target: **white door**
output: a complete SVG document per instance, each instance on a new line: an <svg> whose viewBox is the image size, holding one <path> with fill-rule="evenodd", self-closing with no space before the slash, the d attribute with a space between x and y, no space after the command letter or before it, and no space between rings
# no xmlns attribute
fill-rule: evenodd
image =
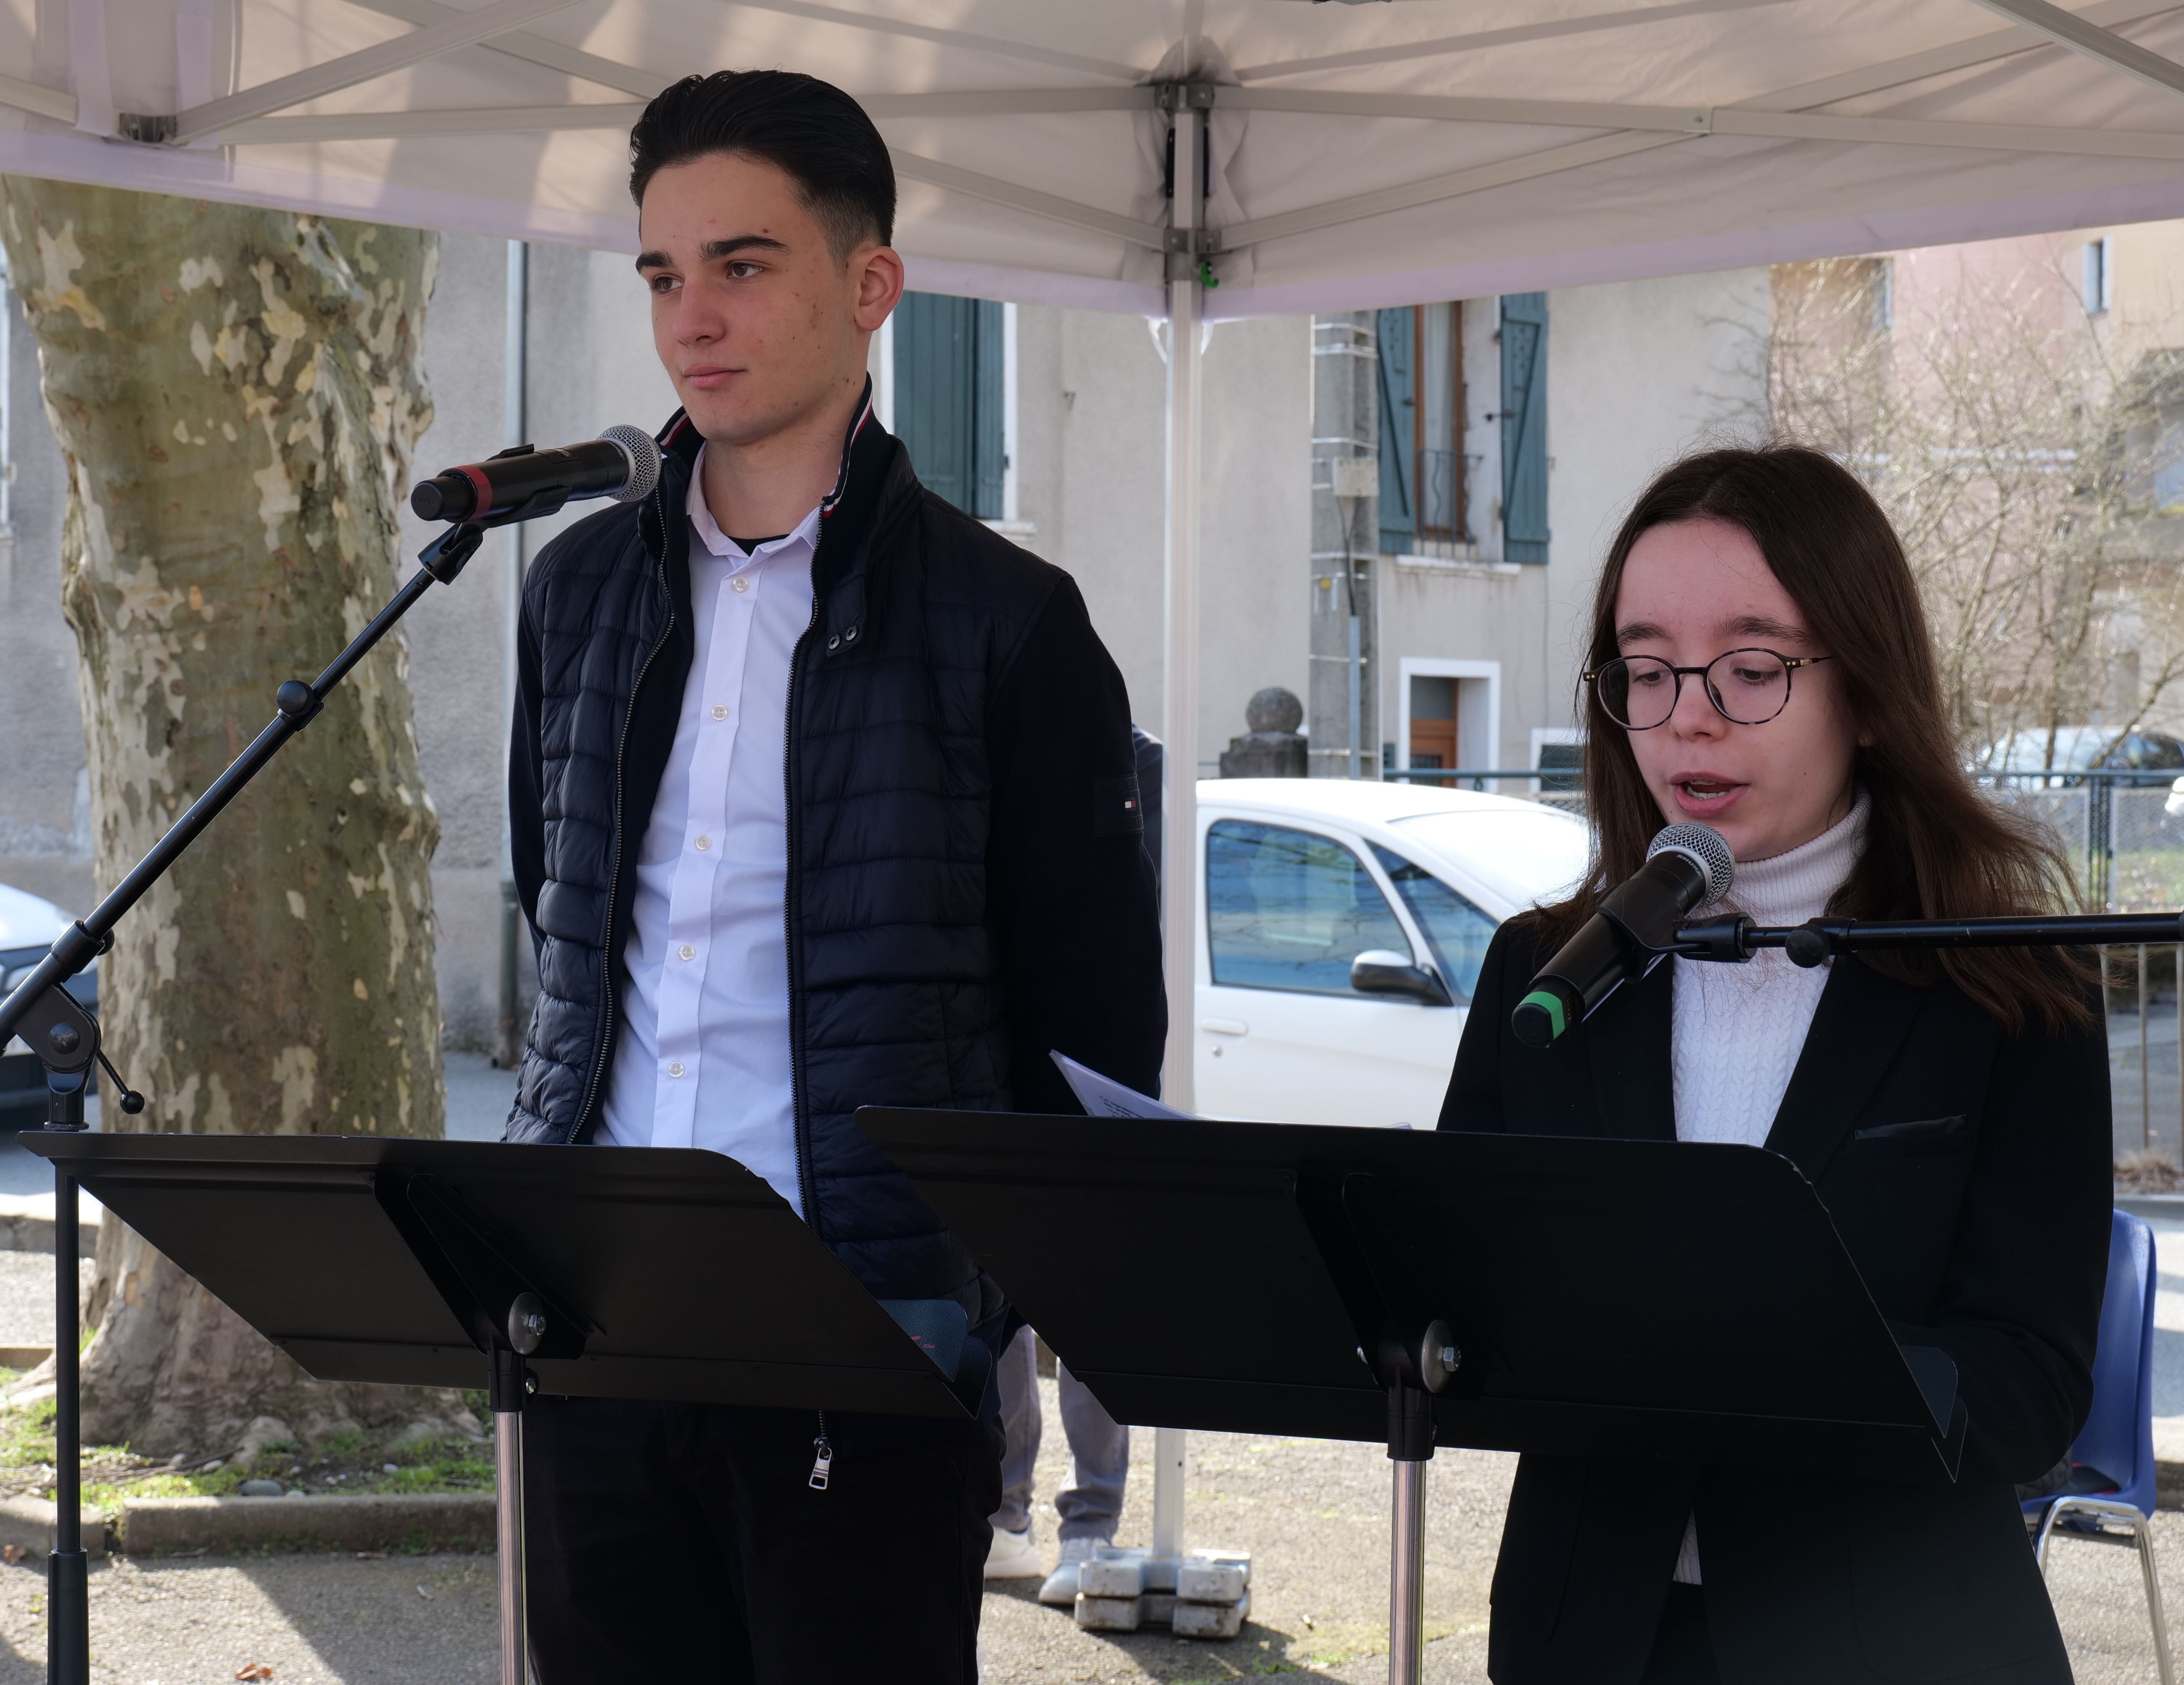
<svg viewBox="0 0 2184 1685"><path fill-rule="evenodd" d="M1324 833L1255 820L1222 817L1207 827L1204 849L1208 966L1196 988L1196 1109L1206 1116L1290 1122L1434 1127L1466 1015L1465 1009L1360 995L1349 987L1351 960L1366 949L1388 949L1431 962L1414 944L1374 872L1352 846Z"/></svg>

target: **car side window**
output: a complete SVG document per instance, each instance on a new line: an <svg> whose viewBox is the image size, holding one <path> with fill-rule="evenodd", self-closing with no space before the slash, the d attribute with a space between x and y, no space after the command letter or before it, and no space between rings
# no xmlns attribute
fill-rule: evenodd
<svg viewBox="0 0 2184 1685"><path fill-rule="evenodd" d="M1486 950L1496 927L1496 920L1432 873L1390 850L1375 844L1373 852L1426 937L1445 983L1458 1004L1468 1004L1474 990Z"/></svg>
<svg viewBox="0 0 2184 1685"><path fill-rule="evenodd" d="M1408 954L1408 940L1364 863L1351 849L1332 839L1299 830L1225 819L1209 828L1206 858L1208 916L1212 980L1222 985L1351 996L1350 964L1357 954L1374 948Z"/></svg>

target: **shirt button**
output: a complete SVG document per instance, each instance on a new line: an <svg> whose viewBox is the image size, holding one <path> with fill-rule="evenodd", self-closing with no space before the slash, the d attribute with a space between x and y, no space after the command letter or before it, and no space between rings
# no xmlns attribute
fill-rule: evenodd
<svg viewBox="0 0 2184 1685"><path fill-rule="evenodd" d="M738 593L746 592L749 587L749 581L747 577L738 575L732 581L733 589Z"/></svg>
<svg viewBox="0 0 2184 1685"><path fill-rule="evenodd" d="M725 704L715 704L710 711L712 718L716 720L724 720L727 718L729 710Z"/></svg>
<svg viewBox="0 0 2184 1685"><path fill-rule="evenodd" d="M680 946L677 950L678 957L685 962L694 959L695 949L694 945L686 943Z"/></svg>
<svg viewBox="0 0 2184 1685"><path fill-rule="evenodd" d="M694 847L700 852L710 850L710 842L709 836L701 834L694 839Z"/></svg>
<svg viewBox="0 0 2184 1685"><path fill-rule="evenodd" d="M685 1073L685 1066L682 1061L671 1061L667 1066L667 1074L672 1078L681 1078Z"/></svg>

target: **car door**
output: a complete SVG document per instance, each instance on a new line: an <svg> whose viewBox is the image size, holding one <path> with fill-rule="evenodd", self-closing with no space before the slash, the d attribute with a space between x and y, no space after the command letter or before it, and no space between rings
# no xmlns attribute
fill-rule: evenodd
<svg viewBox="0 0 2184 1685"><path fill-rule="evenodd" d="M1388 949L1431 963L1364 854L1349 841L1304 826L1224 815L1206 825L1200 853L1206 905L1196 1004L1195 1050L1196 1109L1208 1116L1299 1122L1431 1127L1437 1119L1465 1011L1357 993L1348 983L1351 959L1365 950Z"/></svg>

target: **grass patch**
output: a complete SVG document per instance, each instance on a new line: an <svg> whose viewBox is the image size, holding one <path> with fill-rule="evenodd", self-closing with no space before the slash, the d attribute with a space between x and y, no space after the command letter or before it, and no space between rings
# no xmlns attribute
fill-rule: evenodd
<svg viewBox="0 0 2184 1685"><path fill-rule="evenodd" d="M130 1498L232 1497L245 1480L273 1479L287 1488L316 1494L384 1493L395 1494L490 1491L495 1476L492 1443L463 1438L388 1443L355 1431L343 1431L310 1446L273 1443L248 1460L231 1458L181 1463L139 1456L125 1446L85 1447L82 1460L85 1501L112 1518ZM49 1400L29 1408L0 1412L0 1494L53 1498L54 1404Z"/></svg>

